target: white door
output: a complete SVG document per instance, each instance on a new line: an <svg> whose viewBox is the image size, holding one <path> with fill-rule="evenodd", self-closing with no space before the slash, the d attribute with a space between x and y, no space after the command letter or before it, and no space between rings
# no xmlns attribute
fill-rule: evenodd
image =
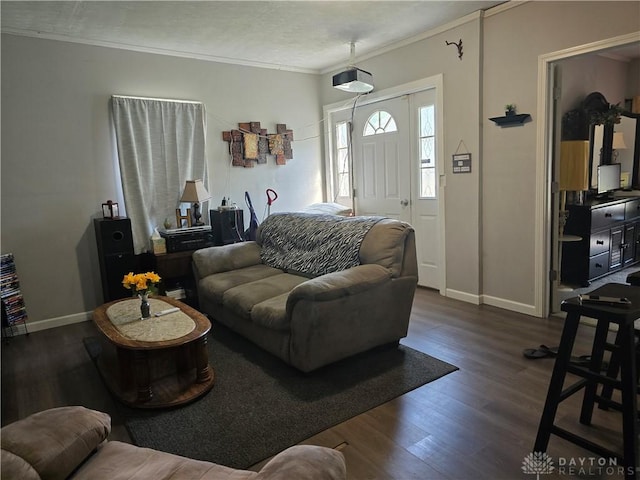
<svg viewBox="0 0 640 480"><path fill-rule="evenodd" d="M419 275L419 285L444 291L442 237L442 229L438 199L439 185L438 165L436 93L434 88L357 107L353 119L353 180L355 192L355 210L357 215L382 215L411 223L415 230Z"/></svg>
<svg viewBox="0 0 640 480"><path fill-rule="evenodd" d="M410 137L408 105L407 95L359 107L355 110L353 137L355 205L357 215L382 215L411 223L410 192Z"/></svg>

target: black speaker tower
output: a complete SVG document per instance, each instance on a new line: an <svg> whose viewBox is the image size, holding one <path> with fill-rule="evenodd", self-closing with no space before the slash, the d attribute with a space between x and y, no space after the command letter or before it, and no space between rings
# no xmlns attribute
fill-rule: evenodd
<svg viewBox="0 0 640 480"><path fill-rule="evenodd" d="M118 218L116 219L94 219L95 228L104 302L109 302L114 300L131 296L131 291L124 288L121 283L124 275L135 270L136 266L136 259L134 251L130 218Z"/></svg>

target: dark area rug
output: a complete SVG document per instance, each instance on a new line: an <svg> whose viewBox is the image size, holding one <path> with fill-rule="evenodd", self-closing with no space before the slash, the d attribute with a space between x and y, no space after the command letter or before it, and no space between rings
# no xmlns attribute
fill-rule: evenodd
<svg viewBox="0 0 640 480"><path fill-rule="evenodd" d="M324 430L454 371L457 367L405 346L373 350L330 365L309 374L302 373L222 326L214 325L209 341L209 359L215 373L215 385L209 393L187 405L170 409L154 410L134 409L117 402L134 444L197 459L209 461L237 468L247 468ZM85 345L92 358L99 354L99 343L96 338L86 338Z"/></svg>

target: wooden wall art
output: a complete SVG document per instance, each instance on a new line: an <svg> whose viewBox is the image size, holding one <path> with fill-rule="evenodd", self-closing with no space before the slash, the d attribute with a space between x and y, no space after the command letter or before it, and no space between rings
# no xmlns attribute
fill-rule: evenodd
<svg viewBox="0 0 640 480"><path fill-rule="evenodd" d="M262 129L259 122L246 122L238 124L238 129L222 132L223 141L229 142L229 150L232 160L232 166L241 166L247 168L251 168L258 164L267 164L267 155L274 155L277 165L285 165L287 160L293 159L292 145L293 137L293 130L287 129L286 124L276 124L276 134L268 134L266 129Z"/></svg>

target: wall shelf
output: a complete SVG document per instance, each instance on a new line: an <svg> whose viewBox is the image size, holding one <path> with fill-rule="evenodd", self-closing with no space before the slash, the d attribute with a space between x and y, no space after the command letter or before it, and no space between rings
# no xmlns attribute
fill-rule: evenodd
<svg viewBox="0 0 640 480"><path fill-rule="evenodd" d="M506 126L522 124L524 123L526 119L530 118L530 114L513 114L515 115L510 115L498 117L489 118L489 120L493 121L499 126Z"/></svg>

